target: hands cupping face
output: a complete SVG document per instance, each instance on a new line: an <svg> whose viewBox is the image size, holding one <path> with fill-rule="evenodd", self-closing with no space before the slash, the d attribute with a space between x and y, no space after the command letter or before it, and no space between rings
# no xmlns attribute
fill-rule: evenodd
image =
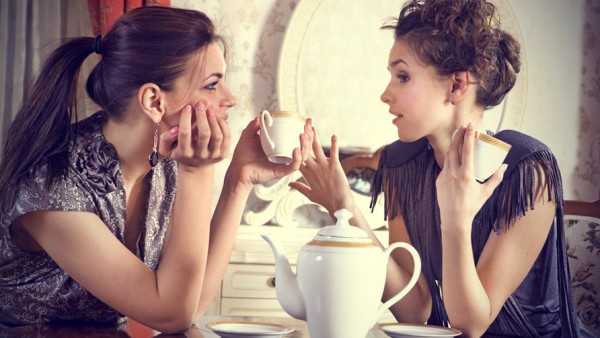
<svg viewBox="0 0 600 338"><path fill-rule="evenodd" d="M181 165L192 167L197 167L215 163L221 161L228 155L229 151L231 135L226 120L218 116L212 107L208 107L204 102L200 101L193 106L187 104L180 113L179 127L174 127L165 132L160 135L159 148L159 153L163 156L176 160Z"/></svg>

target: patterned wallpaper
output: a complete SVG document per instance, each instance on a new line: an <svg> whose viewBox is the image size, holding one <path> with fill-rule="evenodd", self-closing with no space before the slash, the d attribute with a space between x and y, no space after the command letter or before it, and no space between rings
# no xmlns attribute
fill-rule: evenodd
<svg viewBox="0 0 600 338"><path fill-rule="evenodd" d="M600 0L586 0L585 7L585 18L583 34L583 64L581 68L582 81L581 86L581 103L579 107L579 130L577 134L579 144L577 151L578 164L575 168L574 192L576 198L587 198L595 196L600 198Z"/></svg>
<svg viewBox="0 0 600 338"><path fill-rule="evenodd" d="M597 199L600 194L600 0L578 0L570 2L559 0L508 0L518 20L524 36L528 77L527 108L520 130L545 142L554 150L562 170L566 198ZM205 12L214 20L220 32L229 38L229 68L227 82L238 98L238 105L230 113L230 124L233 135L238 135L250 119L263 109L278 109L276 81L278 58L286 28L294 9L300 0L172 0L172 6L197 9ZM341 129L357 127L342 120L336 127ZM221 187L215 184L215 196ZM222 174L227 163L222 163L223 170L218 171ZM354 48L361 48L358 40Z"/></svg>

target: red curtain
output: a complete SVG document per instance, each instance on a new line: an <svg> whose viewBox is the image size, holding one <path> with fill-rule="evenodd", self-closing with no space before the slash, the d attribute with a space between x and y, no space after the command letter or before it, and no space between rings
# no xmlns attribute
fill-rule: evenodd
<svg viewBox="0 0 600 338"><path fill-rule="evenodd" d="M95 35L106 33L112 24L122 15L132 9L143 6L170 6L170 0L88 0L88 5L93 31Z"/></svg>

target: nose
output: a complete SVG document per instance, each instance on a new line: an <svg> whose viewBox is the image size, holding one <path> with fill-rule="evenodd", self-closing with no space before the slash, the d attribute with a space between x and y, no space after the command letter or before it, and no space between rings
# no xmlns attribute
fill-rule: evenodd
<svg viewBox="0 0 600 338"><path fill-rule="evenodd" d="M386 87L383 93L381 94L380 99L383 103L390 104L394 101L393 100L392 96L388 93L389 86L386 86Z"/></svg>
<svg viewBox="0 0 600 338"><path fill-rule="evenodd" d="M235 97L229 88L227 87L225 91L225 96L224 96L222 101L222 105L226 107L231 108L237 105L237 101Z"/></svg>

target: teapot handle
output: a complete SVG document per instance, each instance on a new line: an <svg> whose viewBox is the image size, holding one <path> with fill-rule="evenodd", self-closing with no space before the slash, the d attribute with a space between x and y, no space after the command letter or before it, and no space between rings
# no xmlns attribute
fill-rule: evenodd
<svg viewBox="0 0 600 338"><path fill-rule="evenodd" d="M260 114L259 125L260 123L260 130L261 134L263 134L265 139L271 150L275 149L275 144L272 140L270 136L268 131L268 127L271 127L273 123L273 120L268 110L263 110Z"/></svg>
<svg viewBox="0 0 600 338"><path fill-rule="evenodd" d="M402 248L408 251L411 255L413 259L414 263L414 269L413 274L410 280L406 286L399 292L380 306L375 317L375 321L380 318L384 311L404 297L415 285L420 275L421 271L421 260L419 255L415 248L409 244L404 242L397 242L392 244L385 250L384 255L385 260L386 264L392 251L398 248Z"/></svg>

